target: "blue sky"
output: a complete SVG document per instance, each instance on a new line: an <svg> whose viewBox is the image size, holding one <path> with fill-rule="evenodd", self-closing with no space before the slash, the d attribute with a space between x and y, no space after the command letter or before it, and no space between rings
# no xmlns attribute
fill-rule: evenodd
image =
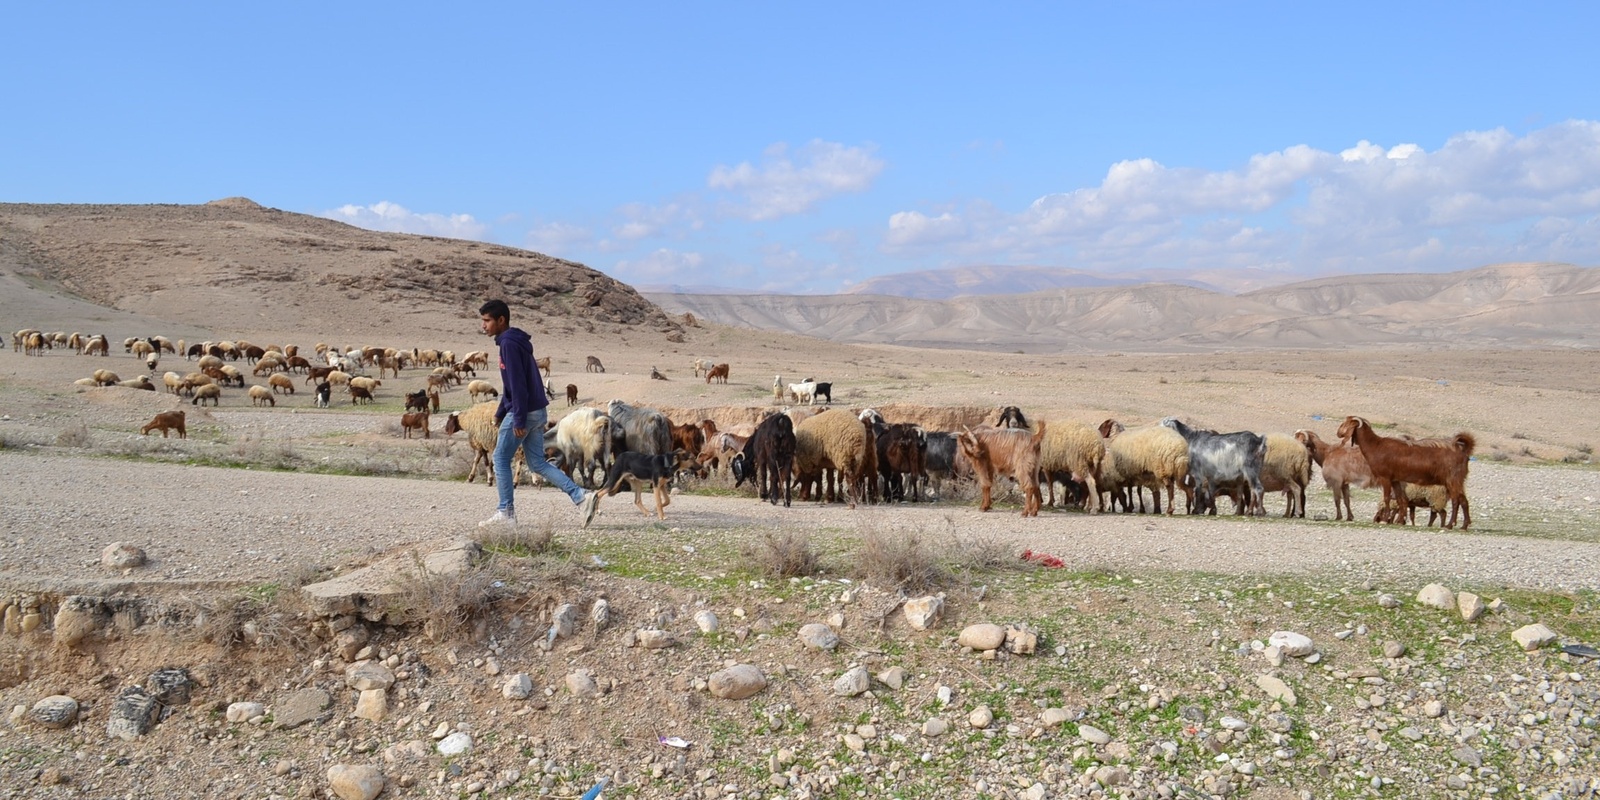
<svg viewBox="0 0 1600 800"><path fill-rule="evenodd" d="M0 69L7 77L0 132L0 202L195 203L231 196L373 228L495 241L582 262L635 285L688 284L829 293L876 274L970 265L1058 266L1095 271L1261 269L1295 275L1461 269L1515 259L1600 264L1600 66L1593 49L1600 4L1588 3L1047 3L740 3L634 4L208 3L15 3L0 27Z"/></svg>

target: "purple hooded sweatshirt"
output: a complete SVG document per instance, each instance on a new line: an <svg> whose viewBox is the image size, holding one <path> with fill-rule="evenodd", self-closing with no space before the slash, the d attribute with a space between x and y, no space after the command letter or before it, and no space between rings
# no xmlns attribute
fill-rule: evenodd
<svg viewBox="0 0 1600 800"><path fill-rule="evenodd" d="M520 422L526 413L548 407L548 402L540 371L535 365L530 336L523 330L513 327L498 335L495 340L500 349L499 358L500 371L504 388L495 414L497 425L509 412L517 415L514 419Z"/></svg>

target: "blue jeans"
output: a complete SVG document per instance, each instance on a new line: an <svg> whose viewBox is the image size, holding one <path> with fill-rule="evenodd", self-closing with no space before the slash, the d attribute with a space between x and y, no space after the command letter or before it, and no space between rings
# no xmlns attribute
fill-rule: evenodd
<svg viewBox="0 0 1600 800"><path fill-rule="evenodd" d="M522 448L528 467L548 482L568 495L575 505L583 501L585 492L555 465L546 460L544 453L544 437L547 414L545 408L526 413L524 422L525 434L521 441L514 436L515 414L507 414L500 425L493 460L499 500L498 508L508 513L514 513L513 497L515 488L512 461L517 449Z"/></svg>

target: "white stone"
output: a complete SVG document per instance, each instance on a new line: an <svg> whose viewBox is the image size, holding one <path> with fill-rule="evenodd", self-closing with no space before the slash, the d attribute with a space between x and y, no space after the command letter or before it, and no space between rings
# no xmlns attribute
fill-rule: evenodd
<svg viewBox="0 0 1600 800"><path fill-rule="evenodd" d="M1112 736L1105 731L1093 726L1080 724L1078 728L1078 735L1085 741L1095 745L1105 745L1111 742Z"/></svg>
<svg viewBox="0 0 1600 800"><path fill-rule="evenodd" d="M1259 688L1270 696L1288 706L1295 706L1297 702L1297 697L1291 688L1281 680L1269 675L1261 675L1254 679Z"/></svg>
<svg viewBox="0 0 1600 800"><path fill-rule="evenodd" d="M532 693L533 683L529 674L525 673L515 673L507 678L502 687L502 695L508 699L525 699Z"/></svg>
<svg viewBox="0 0 1600 800"><path fill-rule="evenodd" d="M360 692L355 711L355 716L377 722L383 720L387 714L387 699L385 689L367 689Z"/></svg>
<svg viewBox="0 0 1600 800"><path fill-rule="evenodd" d="M813 649L824 650L833 650L838 646L839 638L836 632L827 625L819 623L809 623L801 627L798 632L798 636L804 645Z"/></svg>
<svg viewBox="0 0 1600 800"><path fill-rule="evenodd" d="M713 634L719 631L719 621L715 613L709 610L701 610L694 615L694 620L699 630L704 634Z"/></svg>
<svg viewBox="0 0 1600 800"><path fill-rule="evenodd" d="M1314 643L1310 638L1300 633L1289 631L1277 631L1270 636L1268 642L1269 646L1278 646L1284 655L1292 657L1304 657L1315 651Z"/></svg>
<svg viewBox="0 0 1600 800"><path fill-rule="evenodd" d="M1247 721L1233 716L1223 716L1219 722L1222 727L1231 731L1245 731L1249 729L1250 725Z"/></svg>
<svg viewBox="0 0 1600 800"><path fill-rule="evenodd" d="M903 668L895 666L884 670L877 675L877 680L891 689L898 690L902 687L904 680L905 672Z"/></svg>
<svg viewBox="0 0 1600 800"><path fill-rule="evenodd" d="M993 723L993 714L990 708L986 705L980 705L968 715L968 722L970 726L976 729L986 729Z"/></svg>
<svg viewBox="0 0 1600 800"><path fill-rule="evenodd" d="M101 563L106 569L119 570L134 568L144 565L147 560L146 553L140 548L132 544L124 542L116 542L103 549Z"/></svg>
<svg viewBox="0 0 1600 800"><path fill-rule="evenodd" d="M598 688L592 676L585 670L580 670L569 674L566 678L566 684L570 693L577 697L585 698L592 697L598 694Z"/></svg>
<svg viewBox="0 0 1600 800"><path fill-rule="evenodd" d="M439 742L436 748L441 755L448 757L470 752L473 747L473 740L469 734L458 731L447 736Z"/></svg>
<svg viewBox="0 0 1600 800"><path fill-rule="evenodd" d="M922 727L922 734L927 737L937 737L943 735L948 729L948 723L940 717L934 717L926 721Z"/></svg>
<svg viewBox="0 0 1600 800"><path fill-rule="evenodd" d="M377 689L381 690L386 689L394 683L395 679L394 673L386 666L379 662L373 661L366 661L350 665L345 672L347 684L352 688L361 691Z"/></svg>
<svg viewBox="0 0 1600 800"><path fill-rule="evenodd" d="M255 717L265 715L265 707L262 703L254 702L237 702L229 705L225 717L229 723L244 723Z"/></svg>
<svg viewBox="0 0 1600 800"><path fill-rule="evenodd" d="M870 675L864 666L857 666L848 670L833 683L834 694L845 697L854 697L866 692L870 687Z"/></svg>
<svg viewBox="0 0 1600 800"><path fill-rule="evenodd" d="M1420 590L1416 598L1417 602L1423 605L1445 610L1449 610L1455 607L1455 599L1452 591L1437 583L1431 583Z"/></svg>
<svg viewBox="0 0 1600 800"><path fill-rule="evenodd" d="M1049 727L1056 727L1071 719L1071 715L1065 709L1057 707L1051 707L1044 710L1041 714L1041 721L1044 726Z"/></svg>
<svg viewBox="0 0 1600 800"><path fill-rule="evenodd" d="M1512 632L1511 637L1526 651L1533 651L1556 641L1558 635L1546 626L1540 623L1534 623L1520 628Z"/></svg>
<svg viewBox="0 0 1600 800"><path fill-rule="evenodd" d="M675 637L670 632L660 629L640 629L636 634L639 645L648 649L661 649L677 644Z"/></svg>
<svg viewBox="0 0 1600 800"><path fill-rule="evenodd" d="M941 596L925 596L907 600L903 607L903 613L910 627L918 631L924 631L934 627L942 617L945 602Z"/></svg>
<svg viewBox="0 0 1600 800"><path fill-rule="evenodd" d="M1482 616L1486 609L1485 603L1478 595L1468 592L1460 592L1456 597L1458 609L1464 621L1473 622Z"/></svg>

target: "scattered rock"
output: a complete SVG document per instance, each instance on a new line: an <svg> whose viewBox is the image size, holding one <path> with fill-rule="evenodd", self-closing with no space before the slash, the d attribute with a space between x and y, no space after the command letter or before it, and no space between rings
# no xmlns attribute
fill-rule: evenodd
<svg viewBox="0 0 1600 800"><path fill-rule="evenodd" d="M359 697L354 713L356 717L380 723L386 716L388 710L386 690L382 689L368 689L360 691Z"/></svg>
<svg viewBox="0 0 1600 800"><path fill-rule="evenodd" d="M525 699L532 693L533 683L529 674L525 673L517 673L508 677L502 687L502 695L508 699Z"/></svg>
<svg viewBox="0 0 1600 800"><path fill-rule="evenodd" d="M1511 637L1526 651L1533 651L1556 641L1558 635L1546 626L1540 623L1535 623L1519 628L1511 633Z"/></svg>
<svg viewBox="0 0 1600 800"><path fill-rule="evenodd" d="M1225 729L1232 731L1245 731L1249 729L1250 725L1247 721L1233 716L1224 716L1219 720L1219 724Z"/></svg>
<svg viewBox="0 0 1600 800"><path fill-rule="evenodd" d="M244 723L255 717L264 716L266 708L263 704L256 702L234 702L227 707L225 718L230 723Z"/></svg>
<svg viewBox="0 0 1600 800"><path fill-rule="evenodd" d="M140 548L127 542L116 542L104 548L101 558L102 567L113 570L121 570L134 568L144 565L147 560L146 553Z"/></svg>
<svg viewBox="0 0 1600 800"><path fill-rule="evenodd" d="M1483 615L1486 608L1484 601L1478 595L1468 592L1461 592L1456 597L1458 609L1464 621L1473 622Z"/></svg>
<svg viewBox="0 0 1600 800"><path fill-rule="evenodd" d="M1258 687L1271 697L1283 703L1287 706L1295 706L1297 702L1297 697L1291 688L1281 680L1269 675L1261 675L1256 677L1255 681Z"/></svg>
<svg viewBox="0 0 1600 800"><path fill-rule="evenodd" d="M719 620L715 613L709 610L701 610L694 615L694 620L699 630L704 634L713 634L718 632L720 628Z"/></svg>
<svg viewBox="0 0 1600 800"><path fill-rule="evenodd" d="M1443 716L1444 712L1444 706L1442 702L1438 700L1430 700L1424 704L1423 710L1425 715L1430 718L1437 718Z"/></svg>
<svg viewBox="0 0 1600 800"><path fill-rule="evenodd" d="M1455 599L1453 593L1448 589L1437 583L1431 583L1419 591L1416 599L1419 604L1445 610L1449 610L1455 607Z"/></svg>
<svg viewBox="0 0 1600 800"><path fill-rule="evenodd" d="M943 735L948 729L948 723L940 717L929 718L923 725L921 733L926 737L937 737Z"/></svg>
<svg viewBox="0 0 1600 800"><path fill-rule="evenodd" d="M659 629L642 629L636 632L637 641L640 646L649 649L660 649L672 646L677 643L675 638L670 632Z"/></svg>
<svg viewBox="0 0 1600 800"><path fill-rule="evenodd" d="M383 790L386 783L385 775L376 767L368 765L352 765L338 764L329 768L326 774L330 790L341 800L374 800Z"/></svg>
<svg viewBox="0 0 1600 800"><path fill-rule="evenodd" d="M708 681L708 689L713 696L723 699L741 700L757 694L767 686L768 681L758 666L747 664L738 664L712 674Z"/></svg>
<svg viewBox="0 0 1600 800"><path fill-rule="evenodd" d="M473 739L468 733L458 731L447 736L438 742L436 749L442 755L448 757L459 755L469 752L473 749Z"/></svg>
<svg viewBox="0 0 1600 800"><path fill-rule="evenodd" d="M576 610L572 603L566 603L558 606L552 614L552 622L550 630L555 634L555 638L569 638L576 632Z"/></svg>
<svg viewBox="0 0 1600 800"><path fill-rule="evenodd" d="M970 726L976 729L987 729L992 723L994 718L991 709L986 705L980 705L971 712L968 716L968 722Z"/></svg>
<svg viewBox="0 0 1600 800"><path fill-rule="evenodd" d="M1105 731L1096 727L1089 725L1080 724L1078 727L1078 735L1085 741L1095 745L1105 745L1111 742L1112 736Z"/></svg>
<svg viewBox="0 0 1600 800"><path fill-rule="evenodd" d="M590 615L591 621L596 630L602 630L608 626L610 619L610 610L608 601L603 598L597 600L592 604Z"/></svg>
<svg viewBox="0 0 1600 800"><path fill-rule="evenodd" d="M903 615L912 629L919 631L925 631L935 626L942 617L944 606L943 596L925 596L905 601L903 608Z"/></svg>
<svg viewBox="0 0 1600 800"><path fill-rule="evenodd" d="M593 678L587 670L578 670L566 676L566 684L569 692L576 697L585 698L595 697L598 693L598 687Z"/></svg>
<svg viewBox="0 0 1600 800"><path fill-rule="evenodd" d="M168 706L187 704L195 684L187 671L178 667L154 671L143 684L146 689L161 705Z"/></svg>
<svg viewBox="0 0 1600 800"><path fill-rule="evenodd" d="M884 670L877 675L877 680L881 683L893 690L899 690L903 685L905 673L904 669L898 666L894 666Z"/></svg>
<svg viewBox="0 0 1600 800"><path fill-rule="evenodd" d="M1482 766L1482 756L1478 751L1468 745L1463 745L1451 751L1450 756L1461 764L1475 769Z"/></svg>
<svg viewBox="0 0 1600 800"><path fill-rule="evenodd" d="M1392 609L1400 607L1400 601L1391 594L1385 593L1379 595L1377 602L1380 607L1387 609Z"/></svg>
<svg viewBox="0 0 1600 800"><path fill-rule="evenodd" d="M845 697L854 697L864 693L870 688L870 676L866 668L862 666L857 666L848 670L833 683L834 694Z"/></svg>
<svg viewBox="0 0 1600 800"><path fill-rule="evenodd" d="M279 699L273 706L274 727L285 729L292 729L316 719L331 705L331 697L327 692L320 689L311 688L294 692Z"/></svg>
<svg viewBox="0 0 1600 800"><path fill-rule="evenodd" d="M1268 645L1279 647L1284 656L1297 657L1307 656L1315 651L1314 643L1309 637L1295 632L1287 631L1276 631L1269 638Z"/></svg>
<svg viewBox="0 0 1600 800"><path fill-rule="evenodd" d="M381 662L373 661L364 661L348 666L345 671L346 682L350 687L359 691L376 690L386 690L394 683L395 679L394 673Z"/></svg>
<svg viewBox="0 0 1600 800"><path fill-rule="evenodd" d="M980 623L968 626L961 631L958 637L958 645L980 651L996 650L1005 643L1006 629L993 623Z"/></svg>
<svg viewBox="0 0 1600 800"><path fill-rule="evenodd" d="M107 734L126 741L131 741L148 732L155 724L160 708L159 702L139 685L126 687L113 701L107 723Z"/></svg>
<svg viewBox="0 0 1600 800"><path fill-rule="evenodd" d="M809 648L820 650L833 650L838 646L839 638L836 632L827 625L819 623L809 623L799 628L798 635L802 643Z"/></svg>
<svg viewBox="0 0 1600 800"><path fill-rule="evenodd" d="M34 723L45 728L58 730L67 728L76 722L79 711L79 704L74 698L64 695L53 695L42 699L35 703L27 713L27 718Z"/></svg>
<svg viewBox="0 0 1600 800"><path fill-rule="evenodd" d="M106 625L108 620L108 615L103 605L95 598L79 595L72 595L65 598L53 619L54 641L68 647L75 647Z"/></svg>
<svg viewBox="0 0 1600 800"><path fill-rule="evenodd" d="M423 558L423 568L428 574L440 576L454 576L467 574L482 557L483 551L479 542L469 540L458 540L452 547L427 554Z"/></svg>
<svg viewBox="0 0 1600 800"><path fill-rule="evenodd" d="M1406 645L1396 641L1391 640L1385 642L1383 646L1383 650L1385 658L1395 659L1404 656L1407 651Z"/></svg>
<svg viewBox="0 0 1600 800"><path fill-rule="evenodd" d="M1012 653L1020 655L1031 655L1037 650L1038 640L1038 632L1026 627L1016 626L1011 626L1006 628L1004 647Z"/></svg>
<svg viewBox="0 0 1600 800"><path fill-rule="evenodd" d="M1072 719L1072 715L1064 709L1059 707L1051 707L1044 710L1041 714L1041 721L1045 727L1056 727Z"/></svg>

